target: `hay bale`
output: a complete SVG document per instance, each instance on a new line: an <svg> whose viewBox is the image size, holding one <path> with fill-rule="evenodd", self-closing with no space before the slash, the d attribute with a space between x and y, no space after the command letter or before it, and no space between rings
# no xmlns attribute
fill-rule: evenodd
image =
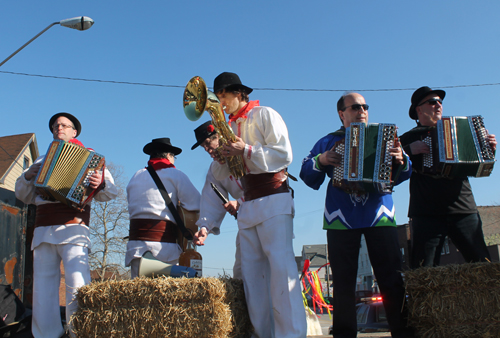
<svg viewBox="0 0 500 338"><path fill-rule="evenodd" d="M500 263L472 263L466 264L427 268L423 267L415 270L405 272L405 280L408 299L409 325L415 328L418 336L426 338L455 337L500 337Z"/></svg>
<svg viewBox="0 0 500 338"><path fill-rule="evenodd" d="M144 277L131 280L95 282L80 288L77 294L79 309L71 319L77 337L129 337L133 338L144 337L208 337L219 338L243 336L249 332L250 321L248 316L242 282L227 277L217 278L198 278L194 279L163 277L153 279Z"/></svg>

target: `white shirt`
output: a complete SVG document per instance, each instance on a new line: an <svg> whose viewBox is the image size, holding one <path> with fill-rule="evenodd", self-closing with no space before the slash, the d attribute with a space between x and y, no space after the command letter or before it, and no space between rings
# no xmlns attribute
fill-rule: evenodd
<svg viewBox="0 0 500 338"><path fill-rule="evenodd" d="M127 187L128 208L130 219L144 219L167 220L176 223L174 218L167 206L156 185L147 169L143 168L134 174ZM200 194L185 174L176 168L164 168L156 171L176 208L180 200L181 206L187 210L192 211L197 211L200 207ZM177 259L182 251L178 244L172 243L133 240L128 242L125 262L128 267L132 259L141 257L147 251L151 251L154 257L165 262L169 262Z"/></svg>
<svg viewBox="0 0 500 338"><path fill-rule="evenodd" d="M248 119L239 119L231 124L233 131L246 142L243 158L248 174L275 173L288 167L291 163L293 158L291 146L286 125L281 116L272 107L256 106L247 113ZM294 214L294 203L290 192L276 194L253 200L243 202L238 212L238 225L241 230L261 223L275 216L283 214ZM217 163L214 166L214 175L217 179L221 180L229 176L228 166Z"/></svg>
<svg viewBox="0 0 500 338"><path fill-rule="evenodd" d="M243 201L243 192L240 181L231 176L229 176L222 180L216 180L212 172L216 162L214 160L211 164L207 173L205 184L202 190L200 208L200 217L197 224L199 228L206 227L208 232L216 235L220 235L220 226L225 216L226 212L222 201L213 190L210 183L216 185L220 192L227 198L229 194L242 205Z"/></svg>
<svg viewBox="0 0 500 338"><path fill-rule="evenodd" d="M67 224L65 225L44 226L35 228L31 249L33 250L42 243L57 244L71 244L78 245L90 248L90 232L88 226L79 224ZM26 204L32 204L39 205L53 203L61 203L57 201L55 202L45 200L39 195L34 184L35 178L29 181L25 178L24 174L28 169L16 180L15 190L15 194L17 198ZM104 202L114 199L118 194L118 190L114 183L113 177L106 168L104 172L105 187L94 196L95 201ZM42 162L45 156L44 154L35 160L34 164Z"/></svg>

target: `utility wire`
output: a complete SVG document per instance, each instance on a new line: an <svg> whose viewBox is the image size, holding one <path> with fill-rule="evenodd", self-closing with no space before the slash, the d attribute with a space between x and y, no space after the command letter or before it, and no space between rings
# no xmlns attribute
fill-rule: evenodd
<svg viewBox="0 0 500 338"><path fill-rule="evenodd" d="M91 82L134 85L161 87L174 88L185 88L185 86L177 85L156 84L136 82L120 81L108 80L88 79L47 75L14 72L4 71L0 71L0 73L36 77L59 79L67 80ZM378 92L401 91L413 91L418 88L396 88L374 89L316 89L294 88L253 88L254 90L267 91L292 91L315 92L352 92L350 91L359 92ZM434 86L436 87L445 89L473 87L494 86L500 85L500 83L490 83L486 84L474 84L442 86Z"/></svg>

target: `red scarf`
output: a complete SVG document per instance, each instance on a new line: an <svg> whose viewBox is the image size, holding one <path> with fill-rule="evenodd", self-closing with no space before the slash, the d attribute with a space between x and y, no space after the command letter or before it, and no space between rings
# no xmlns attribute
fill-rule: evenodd
<svg viewBox="0 0 500 338"><path fill-rule="evenodd" d="M148 161L148 166L151 165L155 171L166 168L175 168L175 167L168 159L160 158L153 158Z"/></svg>
<svg viewBox="0 0 500 338"><path fill-rule="evenodd" d="M84 146L78 139L74 138L72 139L67 142L72 143L73 143L84 148L85 148Z"/></svg>
<svg viewBox="0 0 500 338"><path fill-rule="evenodd" d="M258 100L254 100L249 102L243 107L239 110L237 114L234 114L230 116L228 123L231 124L231 123L236 121L240 118L246 119L249 116L245 115L252 109L256 106L259 106L259 102Z"/></svg>

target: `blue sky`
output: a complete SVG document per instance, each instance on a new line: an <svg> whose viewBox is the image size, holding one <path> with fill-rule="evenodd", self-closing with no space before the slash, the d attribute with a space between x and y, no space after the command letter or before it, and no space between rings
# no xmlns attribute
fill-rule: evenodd
<svg viewBox="0 0 500 338"><path fill-rule="evenodd" d="M481 114L491 133L500 135L497 103L500 92L500 71L498 65L500 26L498 19L500 2L487 0L475 2L458 0L451 1L210 1L57 1L44 2L30 1L2 1L0 5L0 60L4 59L52 22L80 15L90 16L96 22L91 29L81 32L59 26L53 27L0 68L1 136L36 132L40 152L44 153L51 139L47 121L55 112L66 111L78 116L83 126L80 141L106 156L107 160L122 165L128 178L147 163L147 155L142 153L142 147L153 138L170 137L173 143L184 150L175 165L190 177L197 188L201 190L210 160L202 149L189 150L194 142L194 128L209 119L207 112L197 123L189 121L182 111L182 94L187 81L195 75L202 76L211 88L215 76L224 71L237 72L245 84L255 89L250 98L278 110L287 124L295 158L289 170L298 178L301 162L318 139L340 127L335 103L345 90L359 90L370 106L369 122L396 123L401 134L416 125L408 116L411 93L421 85L445 89L444 115L466 116ZM294 182L296 213L294 251L299 256L303 245L326 243L326 233L321 228L326 184L318 191L314 191L301 182ZM226 217L220 236L210 236L202 250L206 275L216 275L224 270L231 273L237 227L233 217ZM489 178L471 179L477 205L491 205L500 203L498 188L500 174L497 168ZM408 186L405 182L394 190L398 223L407 223ZM59 79L11 74L6 72L96 80L151 84L137 85Z"/></svg>

